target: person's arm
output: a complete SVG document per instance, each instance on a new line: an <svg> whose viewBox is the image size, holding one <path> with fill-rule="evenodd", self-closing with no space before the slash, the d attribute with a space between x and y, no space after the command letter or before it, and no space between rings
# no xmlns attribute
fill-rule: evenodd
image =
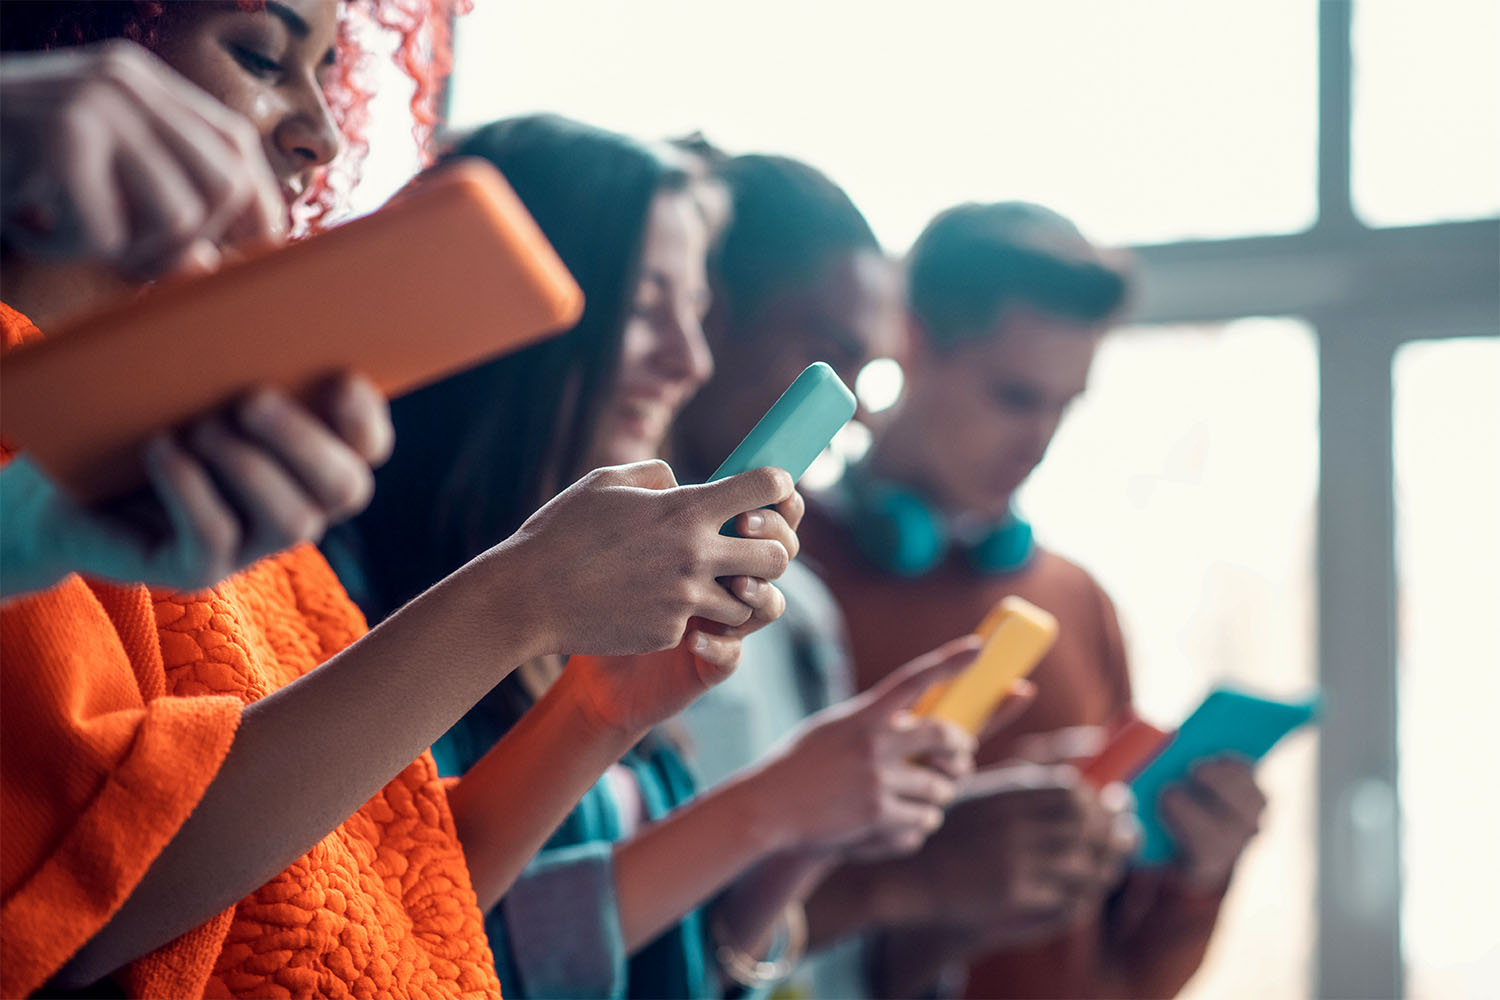
<svg viewBox="0 0 1500 1000"><path fill-rule="evenodd" d="M819 884L837 864L837 858L821 852L794 851L777 855L764 861L752 872L732 885L713 908L714 943L731 947L743 953L758 957L766 956L781 917L789 904L804 905Z"/></svg>
<svg viewBox="0 0 1500 1000"><path fill-rule="evenodd" d="M748 768L619 846L615 861L623 932L629 948L640 946L759 864L751 884L737 885L720 904L718 915L743 951L759 949L786 903L809 892L844 848L878 841L893 854L917 849L937 825L954 793L953 781L971 769L974 741L951 724L911 718L901 712L931 684L954 675L974 658L976 645L964 638L914 660L870 691L815 715L767 760Z"/></svg>
<svg viewBox="0 0 1500 1000"><path fill-rule="evenodd" d="M1195 766L1189 778L1165 791L1160 806L1162 816L1178 845L1178 857L1170 867L1134 870L1112 899L1101 920L1101 943L1093 981L1114 995L1145 998L1175 995L1200 967L1216 924L1218 914L1239 857L1257 832L1266 801L1247 761L1223 757Z"/></svg>
<svg viewBox="0 0 1500 1000"><path fill-rule="evenodd" d="M270 879L337 826L414 759L512 666L547 650L547 632L523 603L525 574L519 571L511 582L501 573L490 588L474 588L461 579L445 581L319 668L244 708L233 745L201 801L114 916L58 974L55 986L78 990L212 917Z"/></svg>
<svg viewBox="0 0 1500 1000"><path fill-rule="evenodd" d="M755 773L730 782L684 806L665 821L654 824L615 849L615 868L621 925L627 950L633 953L737 879L758 883L754 889L737 884L725 898L738 900L739 906L720 904L715 911L741 945L756 943L771 926L804 877L822 873L828 863L826 853L806 852L790 868L791 879L775 878L763 883L751 873L757 864L799 840L798 818L777 807L773 776Z"/></svg>
<svg viewBox="0 0 1500 1000"><path fill-rule="evenodd" d="M721 538L716 529L735 512L781 502L792 492L785 473L762 469L707 486L677 490L664 463L649 462L592 473L543 508L520 532L443 581L316 670L245 708L235 741L199 805L154 861L118 912L55 977L59 988L81 988L213 916L271 878L343 821L422 752L516 664L559 649L599 646L612 651L679 642L692 615L738 626L753 612L716 582L716 577L775 577L785 567L786 551L775 542ZM556 733L581 719L567 687L522 735L559 751L565 775L584 787L604 769L615 744L563 745ZM527 773L510 815L527 816L539 794L538 812L558 810L546 778ZM497 864L517 872L530 851ZM535 753L520 753L518 768L539 759Z"/></svg>
<svg viewBox="0 0 1500 1000"><path fill-rule="evenodd" d="M1129 875L1101 913L1096 964L1083 982L1100 995L1150 999L1175 996L1195 974L1204 959L1214 930L1227 885L1216 889L1196 887L1162 871L1138 870Z"/></svg>

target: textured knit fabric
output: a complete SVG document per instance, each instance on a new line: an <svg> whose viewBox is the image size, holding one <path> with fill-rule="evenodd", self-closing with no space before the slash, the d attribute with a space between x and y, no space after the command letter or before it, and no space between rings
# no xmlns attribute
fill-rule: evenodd
<svg viewBox="0 0 1500 1000"><path fill-rule="evenodd" d="M1130 704L1130 683L1124 645L1112 602L1084 569L1041 548L1023 570L1006 574L980 574L957 553L919 580L892 576L865 560L836 509L812 498L799 534L806 557L834 593L845 616L860 688L864 689L914 657L972 629L998 599L1014 593L1055 614L1060 626L1058 641L1030 677L1039 689L1035 702L1005 734L981 748L980 763L993 763L1012 756L1018 740L1028 735L1079 725L1108 725ZM1221 894L1186 893L1156 872L1134 872L1097 920L1035 946L999 953L977 963L970 972L969 996L986 998L1131 996L1154 997L1175 995L1201 963L1217 917ZM926 850L942 849L940 836Z"/></svg>
<svg viewBox="0 0 1500 1000"><path fill-rule="evenodd" d="M0 610L0 802L6 826L0 856L0 995L26 996L41 987L114 914L202 796L230 748L242 707L295 680L362 635L366 625L314 548L302 547L260 562L210 591L189 595L87 582L74 575L46 591L7 602ZM239 904L116 973L126 994L143 997L228 996L499 996L499 986L441 780L426 752L307 854ZM22 316L1 311L7 347L34 333Z"/></svg>

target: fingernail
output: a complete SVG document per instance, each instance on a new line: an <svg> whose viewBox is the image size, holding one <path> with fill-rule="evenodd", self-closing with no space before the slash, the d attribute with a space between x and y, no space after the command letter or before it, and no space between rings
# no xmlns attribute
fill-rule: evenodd
<svg viewBox="0 0 1500 1000"><path fill-rule="evenodd" d="M754 598L759 592L762 585L760 580L756 578L746 578L743 585L743 596L747 599Z"/></svg>
<svg viewBox="0 0 1500 1000"><path fill-rule="evenodd" d="M697 633L693 641L692 646L693 652L700 655L704 654L708 651L709 645L707 636L702 633Z"/></svg>
<svg viewBox="0 0 1500 1000"><path fill-rule="evenodd" d="M747 515L746 522L746 527L748 531L755 532L760 530L766 521L764 515L758 512L752 512Z"/></svg>

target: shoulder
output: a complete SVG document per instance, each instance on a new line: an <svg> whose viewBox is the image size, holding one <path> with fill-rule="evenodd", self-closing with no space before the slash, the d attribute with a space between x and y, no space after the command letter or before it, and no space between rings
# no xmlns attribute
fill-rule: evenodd
<svg viewBox="0 0 1500 1000"><path fill-rule="evenodd" d="M1094 595L1108 600L1106 591L1092 572L1079 563L1052 550L1039 545L1036 549L1033 564L1028 570L1051 583L1079 595Z"/></svg>

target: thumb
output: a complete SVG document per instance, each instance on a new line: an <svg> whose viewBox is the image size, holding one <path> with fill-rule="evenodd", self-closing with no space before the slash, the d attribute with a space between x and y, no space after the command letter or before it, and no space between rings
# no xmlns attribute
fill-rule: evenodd
<svg viewBox="0 0 1500 1000"><path fill-rule="evenodd" d="M701 495L704 507L719 522L727 521L740 513L774 505L789 498L794 490L793 480L785 470L766 466L692 488Z"/></svg>
<svg viewBox="0 0 1500 1000"><path fill-rule="evenodd" d="M610 470L620 480L626 485L645 489L660 490L672 489L678 486L674 473L666 462L658 459L644 461L618 466Z"/></svg>
<svg viewBox="0 0 1500 1000"><path fill-rule="evenodd" d="M907 663L886 677L869 692L870 702L864 711L887 715L910 707L929 686L945 681L957 675L975 659L981 647L981 641L976 636L968 635L953 640Z"/></svg>

